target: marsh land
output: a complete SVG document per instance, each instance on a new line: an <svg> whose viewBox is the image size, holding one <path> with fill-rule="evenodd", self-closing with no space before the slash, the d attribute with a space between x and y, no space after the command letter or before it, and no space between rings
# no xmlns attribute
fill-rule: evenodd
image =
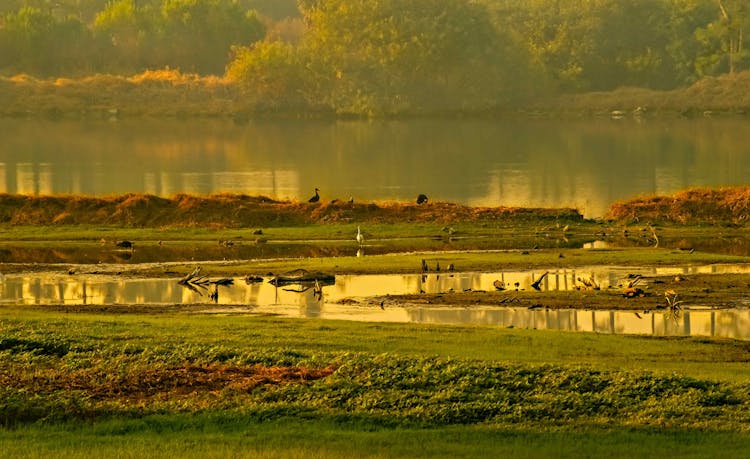
<svg viewBox="0 0 750 459"><path fill-rule="evenodd" d="M549 331L495 326L287 318L229 302L217 309L207 287L201 301L153 305L99 301L92 296L68 296L63 286L57 299L27 301L34 290L30 284L9 298L12 279L39 274L75 279L171 279L175 282L199 267L206 280L262 278L264 282L298 269L342 276L399 274L436 277L519 269L538 273L618 265L624 274L644 267L747 266L746 188L691 190L671 196L636 199L613 204L605 219L587 219L572 209L480 208L447 203L360 202L310 203L234 195L158 197L136 194L103 198L2 195L0 199L0 252L5 294L0 315L1 386L0 433L9 454L20 457L83 456L92 448L110 455L218 457L226 455L276 457L472 457L521 452L531 457L578 457L582 454L607 454L617 458L649 455L742 457L748 446L748 341L705 336L678 337ZM621 277L622 284L579 276L568 289L516 287L510 281L501 288L367 295L351 298L361 310L405 310L431 305L464 310L509 306L533 310L616 309L675 318L697 306L717 310L746 308L750 276L740 269L729 272L714 271ZM365 237L361 244L354 239L359 225Z"/></svg>

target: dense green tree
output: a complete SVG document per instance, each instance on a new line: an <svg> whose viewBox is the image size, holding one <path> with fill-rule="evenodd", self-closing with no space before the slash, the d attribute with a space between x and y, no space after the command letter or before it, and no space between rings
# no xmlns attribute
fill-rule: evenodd
<svg viewBox="0 0 750 459"><path fill-rule="evenodd" d="M31 7L23 7L16 12L7 13L3 18L0 30L0 67L15 72L22 72L46 75L69 71L86 65L86 44L90 38L87 28L75 18L56 19L50 12Z"/></svg>
<svg viewBox="0 0 750 459"><path fill-rule="evenodd" d="M307 84L311 81L306 72L309 62L300 50L289 44L278 41L257 43L251 47L237 47L233 49L235 56L227 70L227 76L237 81L256 99L252 100L257 107L268 109L311 108L317 105L311 98L312 94Z"/></svg>
<svg viewBox="0 0 750 459"><path fill-rule="evenodd" d="M308 99L318 101L340 113L365 114L395 114L407 112L476 110L491 109L528 94L529 64L512 36L497 29L490 23L486 8L463 0L365 0L354 2L343 0L314 0L301 5L308 30L295 52L310 58L301 60L306 71ZM262 80L256 72L241 73L238 69L258 68L243 64L242 59L257 63L267 51L267 47L258 46L239 56L228 75L246 82Z"/></svg>
<svg viewBox="0 0 750 459"><path fill-rule="evenodd" d="M745 0L716 0L715 7L715 18L704 27L698 28L695 35L703 46L702 52L696 60L696 69L700 75L733 72L750 68L750 53L744 43L744 35L750 28L750 4Z"/></svg>
<svg viewBox="0 0 750 459"><path fill-rule="evenodd" d="M743 41L750 22L750 2L743 0L301 0L249 0L5 0L0 3L0 73L24 73L43 76L74 75L102 72L130 74L167 66L186 72L225 74L241 83L258 104L270 107L312 107L358 114L387 114L491 109L509 105L534 93L610 90L622 85L666 89L688 84L703 76L750 69L750 55Z"/></svg>
<svg viewBox="0 0 750 459"><path fill-rule="evenodd" d="M103 65L105 70L126 73L148 67L148 64L144 65L145 56L148 52L148 45L147 38L152 32L152 26L148 20L150 10L137 5L136 0L113 0L100 12L96 16L94 23L94 33L103 45L102 52L104 60Z"/></svg>
<svg viewBox="0 0 750 459"><path fill-rule="evenodd" d="M265 36L265 28L254 11L243 11L237 3L220 0L163 0L160 12L161 42L157 45L164 53L161 59L164 63L183 70L207 74L222 74L228 61L231 45L254 43Z"/></svg>
<svg viewBox="0 0 750 459"><path fill-rule="evenodd" d="M674 86L683 86L693 82L700 76L696 70L696 62L702 50L702 45L695 37L695 31L709 22L713 16L714 3L706 0L665 0L669 13L665 27L669 32L669 39L666 50L673 62Z"/></svg>
<svg viewBox="0 0 750 459"><path fill-rule="evenodd" d="M619 86L638 86L656 88L670 88L691 81L694 72L692 61L696 54L697 43L692 37L692 31L700 25L706 0L593 0L582 2L567 0L527 0L521 7L516 0L486 0L495 14L495 20L516 31L523 38L529 53L540 62L553 81L564 91L613 89Z"/></svg>
<svg viewBox="0 0 750 459"><path fill-rule="evenodd" d="M159 3L145 2L140 3L135 0L117 0L110 3L96 17L94 26L98 36L106 37L112 48L112 67L121 71L122 67L138 71L150 68L169 66L184 71L205 74L220 74L224 72L232 45L251 43L260 39L265 35L265 27L254 12L241 9L237 3L220 0L163 0Z"/></svg>

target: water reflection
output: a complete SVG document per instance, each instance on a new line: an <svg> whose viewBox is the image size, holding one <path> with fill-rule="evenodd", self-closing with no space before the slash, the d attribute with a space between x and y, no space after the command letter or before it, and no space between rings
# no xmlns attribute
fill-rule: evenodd
<svg viewBox="0 0 750 459"><path fill-rule="evenodd" d="M409 321L424 323L468 323L532 329L545 329L620 334L638 334L658 336L702 336L727 337L745 340L750 339L750 309L731 309L719 310L705 309L685 310L676 318L667 312L638 313L623 311L553 310L534 310L514 308L473 308L469 309L443 308L420 308L409 311Z"/></svg>
<svg viewBox="0 0 750 459"><path fill-rule="evenodd" d="M279 199L306 199L315 187L321 188L324 200L353 197L357 200L412 200L421 192L433 199L485 206L577 207L588 217L600 217L612 202L645 193L668 193L693 186L724 186L745 184L750 167L750 145L745 141L745 119L653 120L516 121L472 120L349 121L258 121L239 126L223 120L125 120L114 123L85 121L0 120L0 192L33 194L78 193L97 195L140 191L167 197L180 192L203 194L225 192L267 195Z"/></svg>
<svg viewBox="0 0 750 459"><path fill-rule="evenodd" d="M209 285L198 288L186 288L178 284L176 279L135 279L107 276L50 274L8 275L0 282L0 304L27 305L61 304L66 305L129 305L204 304L207 312L241 311L278 314L293 317L314 317L348 320L435 323L472 323L525 328L614 333L664 335L705 335L750 339L750 311L746 309L716 310L693 308L684 309L678 317L658 312L642 313L615 311L556 310L535 310L507 307L430 307L426 306L398 307L386 302L383 306L365 301L364 297L405 294L494 289L494 281L501 280L512 289L529 289L532 283L540 278L542 272L458 273L457 274L337 276L335 284L321 286L319 291L311 284L277 287L265 281L247 283L242 279L233 279L233 286ZM593 279L603 288L619 285L632 269L603 267L591 269L549 271L540 284L541 291L566 290L576 288L582 278ZM713 265L698 267L664 267L637 271L641 274L660 275L735 272L750 272L750 265Z"/></svg>

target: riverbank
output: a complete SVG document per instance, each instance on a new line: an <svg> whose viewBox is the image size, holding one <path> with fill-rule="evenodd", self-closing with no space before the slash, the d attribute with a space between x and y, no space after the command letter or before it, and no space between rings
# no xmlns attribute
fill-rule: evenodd
<svg viewBox="0 0 750 459"><path fill-rule="evenodd" d="M239 85L223 77L205 77L166 69L148 71L134 76L106 75L94 75L76 79L62 78L42 79L24 75L0 78L0 117L95 119L108 119L150 117L184 118L189 117L221 117L244 121L255 117L332 118L338 116L333 112L299 112L296 107L268 107L266 103L246 96ZM662 91L634 88L623 88L608 92L597 92L552 96L513 107L470 113L448 111L434 114L421 113L413 116L471 116L579 118L584 117L633 117L637 118L660 117L695 117L725 115L744 116L750 113L750 70L716 77L707 77L687 87L668 91Z"/></svg>
<svg viewBox="0 0 750 459"><path fill-rule="evenodd" d="M598 221L587 220L575 209L500 207L473 207L447 202L429 202L422 204L398 202L352 202L336 199L312 203L274 200L268 197L227 194L204 196L181 194L168 198L136 193L105 197L66 195L45 196L0 194L0 224L15 226L37 226L102 225L139 228L230 228L299 227L312 225L359 224L433 224L437 225L470 224L476 227L490 227L505 224L518 224L541 230L565 230L559 232L567 233L571 226L602 224L637 225L666 224L686 227L707 225L742 228L750 216L750 186L712 189L698 188L682 191L669 196L645 196L613 203L604 218ZM457 236L455 228L444 227L448 236Z"/></svg>

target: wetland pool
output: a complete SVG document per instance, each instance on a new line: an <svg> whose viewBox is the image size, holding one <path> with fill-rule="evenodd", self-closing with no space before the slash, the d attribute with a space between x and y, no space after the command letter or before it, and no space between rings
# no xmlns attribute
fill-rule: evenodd
<svg viewBox="0 0 750 459"><path fill-rule="evenodd" d="M531 286L545 271L525 271L408 274L404 275L338 275L332 285L322 285L322 296L309 284L294 284L276 287L266 278L259 282L248 282L243 278L232 278L232 285L207 284L188 287L178 284L179 278L142 279L122 276L54 273L8 274L0 282L0 305L76 305L78 310L99 305L137 305L153 307L155 312L163 305L198 305L190 311L206 314L271 314L295 318L315 318L362 321L492 325L506 327L663 336L712 336L750 340L750 308L715 309L693 304L676 315L660 311L648 312L567 309L553 310L506 306L474 306L470 307L421 304L404 305L388 300L388 295L494 290L496 281L503 282L511 295L514 289L531 290ZM630 275L687 275L701 273L748 273L750 265L707 265L706 266L635 269L631 267L601 267L550 270L539 284L539 293L577 289L581 278L595 279L602 289L619 286ZM375 298L384 299L382 305Z"/></svg>

